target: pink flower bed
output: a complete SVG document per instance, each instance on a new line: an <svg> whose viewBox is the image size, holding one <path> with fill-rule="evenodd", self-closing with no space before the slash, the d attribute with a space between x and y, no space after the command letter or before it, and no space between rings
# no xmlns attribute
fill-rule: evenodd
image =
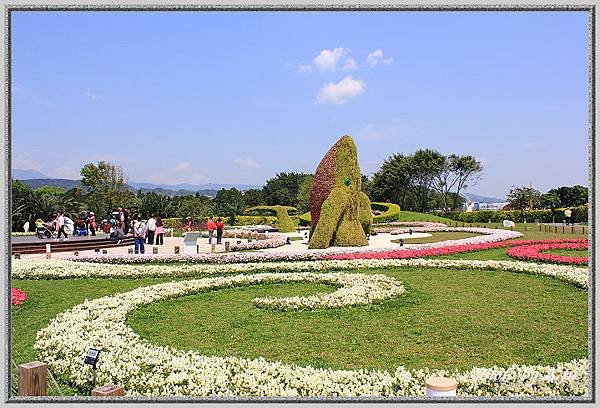
<svg viewBox="0 0 600 408"><path fill-rule="evenodd" d="M12 288L11 299L12 306L13 305L19 305L23 303L27 298L27 297L26 293L22 290L17 288Z"/></svg>
<svg viewBox="0 0 600 408"><path fill-rule="evenodd" d="M497 248L519 246L539 244L581 244L587 246L587 239L568 239L566 240L519 240L481 243L475 244L448 246L409 250L403 250L380 252L344 254L325 256L324 259L340 260L349 259L402 259L435 256L484 250Z"/></svg>
<svg viewBox="0 0 600 408"><path fill-rule="evenodd" d="M509 249L506 253L510 256L517 259L529 261L538 261L565 264L588 265L588 257L572 257L559 255L548 253L543 253L543 251L547 251L553 249L579 250L588 248L588 242L586 241L563 243L545 243L530 245L517 246Z"/></svg>

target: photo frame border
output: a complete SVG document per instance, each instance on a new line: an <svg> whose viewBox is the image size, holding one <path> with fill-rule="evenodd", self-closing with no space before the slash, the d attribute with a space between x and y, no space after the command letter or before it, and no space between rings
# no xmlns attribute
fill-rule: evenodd
<svg viewBox="0 0 600 408"><path fill-rule="evenodd" d="M421 2L410 4L387 3L373 4L368 3L356 4L333 3L263 4L230 3L216 4L203 3L167 4L154 2L140 3L101 3L41 4L14 2L8 4L4 2L4 37L2 54L5 62L3 83L4 91L4 119L3 156L0 164L6 181L3 191L1 226L6 235L2 243L5 278L2 283L5 296L2 337L6 336L2 382L3 400L7 402L70 403L147 403L156 402L199 403L298 403L330 402L381 403L427 403L442 402L446 404L493 403L595 403L597 395L596 366L596 330L595 297L596 281L594 272L596 263L595 245L597 241L595 226L598 210L595 205L596 197L596 148L595 144L596 124L595 60L596 42L596 7L594 3L573 4L562 1L555 4L450 4L440 4ZM11 44L12 12L46 11L167 12L194 11L199 12L301 12L313 11L334 12L484 12L535 12L580 11L588 12L588 71L589 79L588 88L589 116L588 120L589 182L588 223L590 227L589 265L588 316L589 322L588 327L590 374L588 387L590 394L586 397L481 397L442 399L415 397L364 397L350 398L298 397L131 397L106 398L100 397L11 397L11 302L10 298L11 288L11 182Z"/></svg>

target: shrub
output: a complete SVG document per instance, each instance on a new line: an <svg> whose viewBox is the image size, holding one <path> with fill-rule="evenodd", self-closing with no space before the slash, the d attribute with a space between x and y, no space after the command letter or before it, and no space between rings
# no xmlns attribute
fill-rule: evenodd
<svg viewBox="0 0 600 408"><path fill-rule="evenodd" d="M276 214L276 225L280 232L292 232L296 230L297 220L292 219L289 214L290 211L296 211L296 207L276 205L274 206L258 206L249 208L244 211L245 214L254 214L265 215Z"/></svg>
<svg viewBox="0 0 600 408"><path fill-rule="evenodd" d="M468 223L474 223L501 222L504 220L510 220L516 222L523 222L523 213L527 222L535 222L536 218L540 222L553 222L552 216L554 212L554 222L562 222L564 219L564 208L553 210L548 209L530 210L526 210L522 212L519 210L486 210L467 212L450 212L445 214L445 217L458 221ZM576 222L586 222L588 219L588 205L578 206L573 208L576 220Z"/></svg>
<svg viewBox="0 0 600 408"><path fill-rule="evenodd" d="M375 202L371 202L371 209L376 210L385 211L379 215L373 216L373 223L381 223L397 221L399 218L401 209L399 205L391 203Z"/></svg>

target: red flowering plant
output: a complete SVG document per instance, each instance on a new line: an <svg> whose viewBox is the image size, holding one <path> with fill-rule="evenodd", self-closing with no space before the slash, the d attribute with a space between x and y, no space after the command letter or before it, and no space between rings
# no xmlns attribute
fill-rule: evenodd
<svg viewBox="0 0 600 408"><path fill-rule="evenodd" d="M583 245L587 247L588 239L568 239L566 240L519 240L462 245L422 249L404 250L381 252L373 252L353 253L325 256L324 259L338 260L351 259L402 259L426 257L485 250L497 248L541 244L553 245L560 244L564 244Z"/></svg>
<svg viewBox="0 0 600 408"><path fill-rule="evenodd" d="M19 305L23 303L27 298L27 294L22 290L17 288L12 288L11 299L12 306L13 305Z"/></svg>
<svg viewBox="0 0 600 408"><path fill-rule="evenodd" d="M553 249L579 250L588 248L588 241L581 241L583 242L565 243L547 243L532 245L517 246L509 249L506 253L510 256L517 259L529 261L538 261L564 264L587 265L588 263L588 257L572 257L543 252Z"/></svg>

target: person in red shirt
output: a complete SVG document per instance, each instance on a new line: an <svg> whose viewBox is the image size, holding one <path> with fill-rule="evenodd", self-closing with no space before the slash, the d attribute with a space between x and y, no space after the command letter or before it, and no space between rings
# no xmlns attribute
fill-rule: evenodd
<svg viewBox="0 0 600 408"><path fill-rule="evenodd" d="M215 221L214 223L213 218L214 217L210 216L207 223L207 227L209 234L209 238L208 243L211 244L214 233L217 227Z"/></svg>
<svg viewBox="0 0 600 408"><path fill-rule="evenodd" d="M222 218L219 217L217 220L216 224L217 238L217 244L221 244L221 242L223 234L224 226L224 221L223 223Z"/></svg>

